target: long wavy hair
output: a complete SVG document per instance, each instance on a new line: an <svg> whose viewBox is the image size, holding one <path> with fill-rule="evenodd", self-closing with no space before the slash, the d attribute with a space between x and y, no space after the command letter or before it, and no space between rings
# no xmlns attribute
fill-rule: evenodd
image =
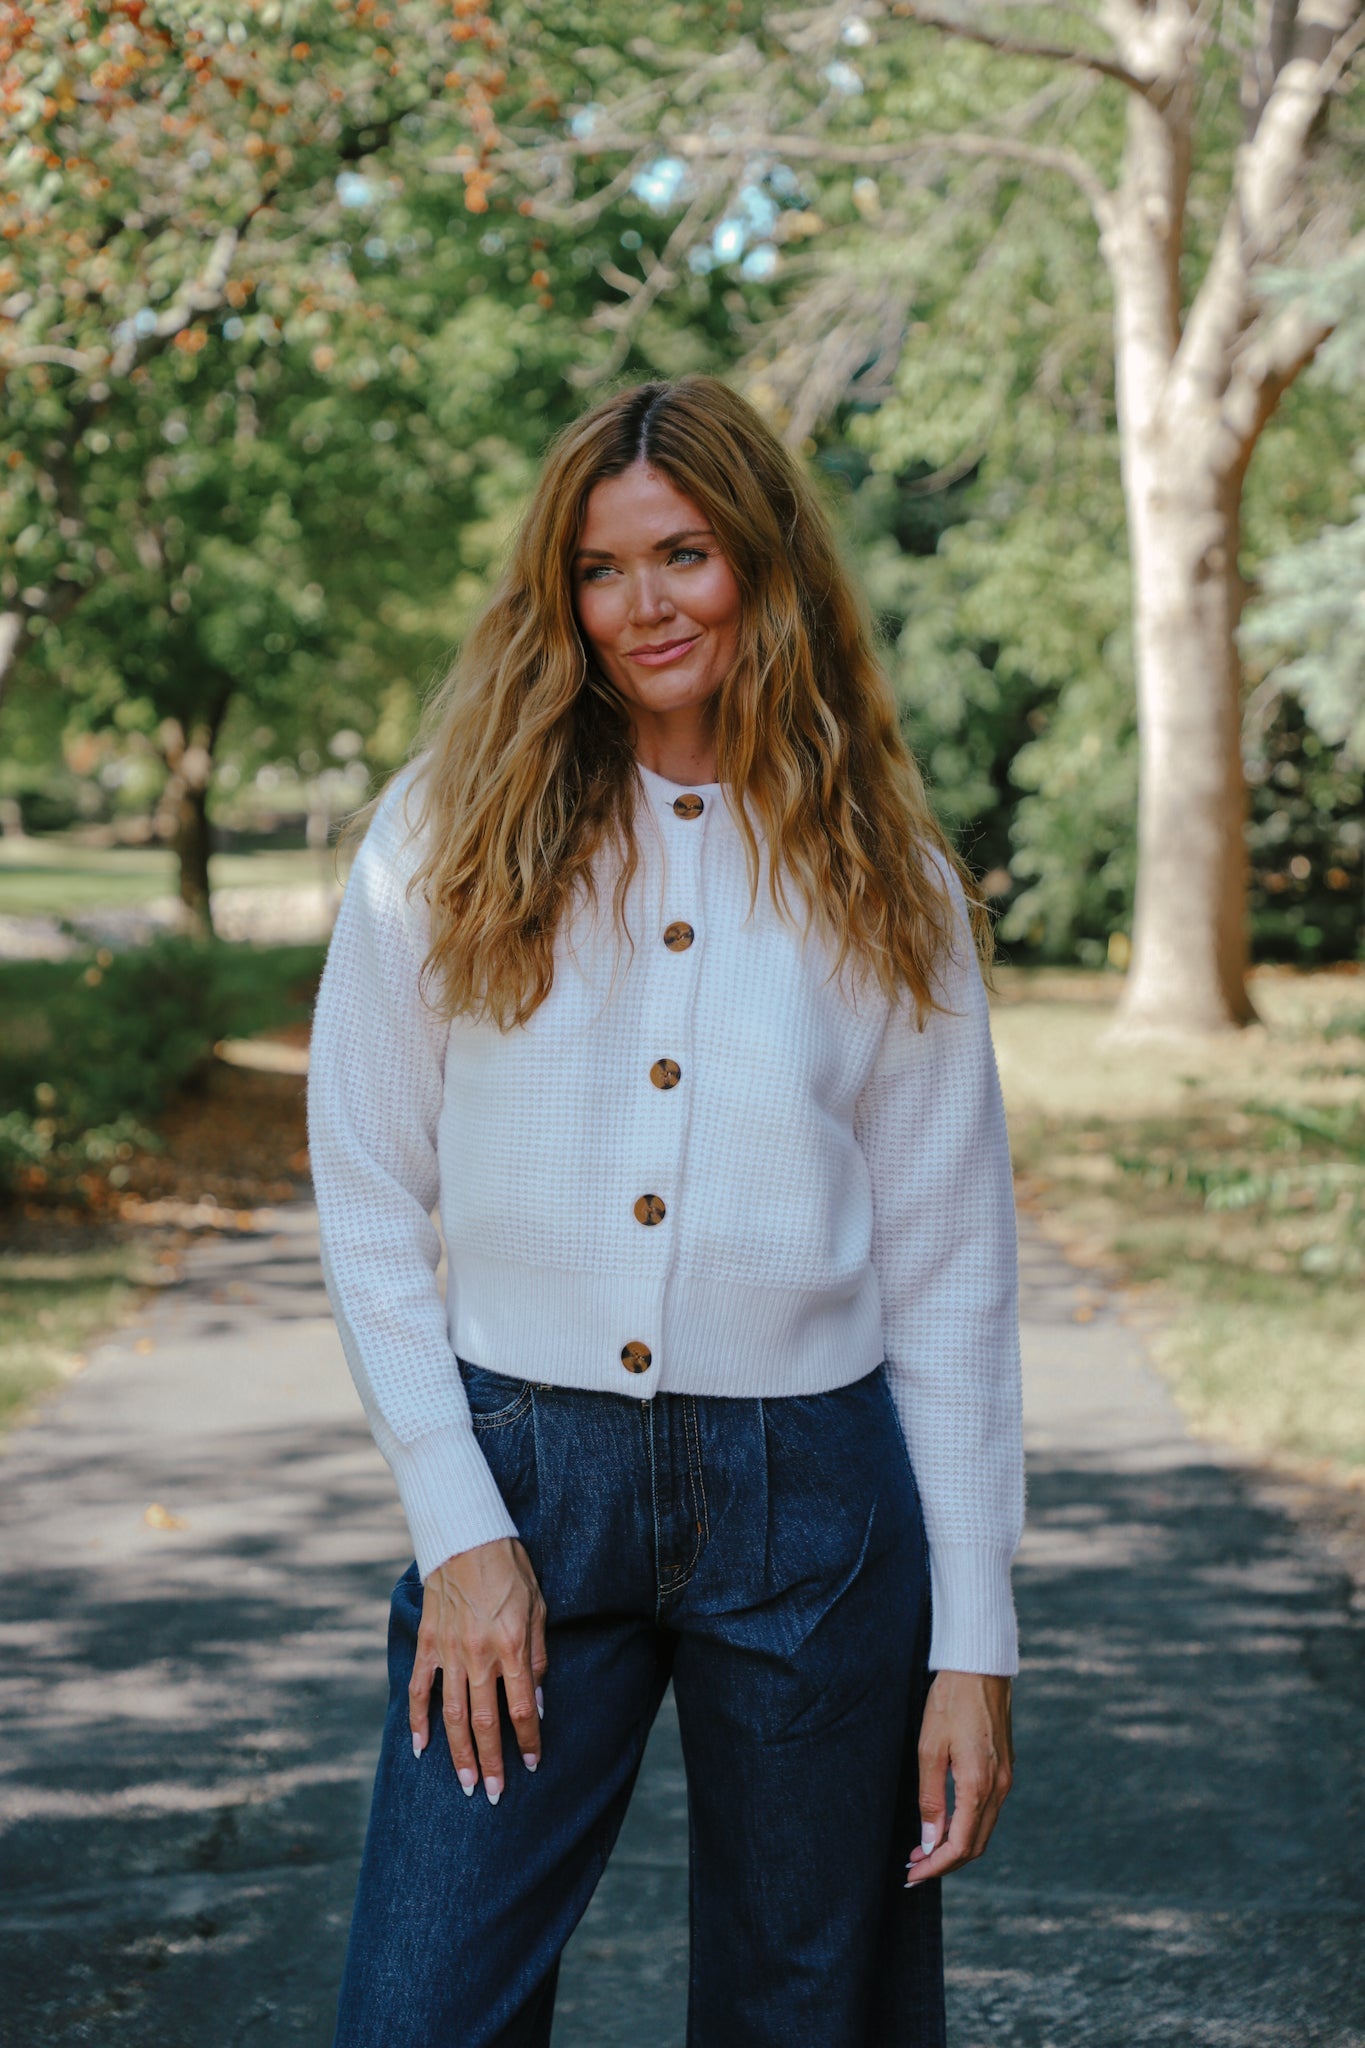
<svg viewBox="0 0 1365 2048"><path fill-rule="evenodd" d="M745 845L752 910L764 867L748 808L751 803L767 843L769 889L777 912L793 922L785 884L791 883L834 955L834 970L871 974L889 995L908 989L921 1027L938 1002L936 974L956 923L947 881L928 851L934 848L962 882L979 959L988 968L993 948L989 913L930 809L919 769L901 733L866 598L842 562L830 522L811 483L756 410L717 378L696 374L634 386L602 400L554 436L496 588L422 714L406 766L422 758L405 803L425 856L407 886L424 891L432 922L422 984L436 981L442 1013L489 1019L505 1030L528 1020L551 991L559 921L581 889L597 904L595 858L606 840L621 851L613 899L617 935L628 938L624 902L639 861L632 823L637 786L628 705L598 667L575 616L573 562L591 489L643 461L703 511L742 593L736 660L711 701L717 768ZM340 844L361 837L382 791L347 821Z"/></svg>

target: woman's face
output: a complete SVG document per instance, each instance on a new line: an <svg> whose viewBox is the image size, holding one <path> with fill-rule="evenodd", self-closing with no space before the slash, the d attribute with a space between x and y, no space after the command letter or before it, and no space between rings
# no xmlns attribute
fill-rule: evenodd
<svg viewBox="0 0 1365 2048"><path fill-rule="evenodd" d="M741 599L738 583L700 509L660 473L640 461L620 475L600 482L590 491L573 567L575 602L580 625L602 671L633 708L637 728L690 727L731 668L737 652Z"/></svg>

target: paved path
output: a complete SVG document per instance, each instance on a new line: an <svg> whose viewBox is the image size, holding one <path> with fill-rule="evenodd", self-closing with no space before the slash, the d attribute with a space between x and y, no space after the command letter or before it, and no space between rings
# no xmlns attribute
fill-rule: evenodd
<svg viewBox="0 0 1365 2048"><path fill-rule="evenodd" d="M310 1208L276 1210L261 1234L205 1244L141 1320L93 1351L88 1370L7 1445L0 1512L0 1852L5 1931L0 1968L0 2041L8 2048L228 2048L279 2039L326 2048L382 1701L381 1644L387 1594L408 1553L388 1477L361 1422L321 1288ZM1018 1695L1020 1782L988 1858L948 1886L952 2048L1357 2048L1365 2044L1358 1700L1365 1661L1340 1572L1223 1463L1190 1441L1113 1303L1076 1322L1082 1280L1028 1232L1024 1257L1032 1518L1017 1580L1029 1662ZM681 2048L685 1977L685 1799L675 1733L664 1715L617 1855L566 1959L554 2048Z"/></svg>

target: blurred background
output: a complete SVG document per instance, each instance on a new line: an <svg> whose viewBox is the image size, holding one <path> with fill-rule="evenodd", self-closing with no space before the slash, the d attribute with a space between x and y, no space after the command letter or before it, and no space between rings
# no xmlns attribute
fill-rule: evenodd
<svg viewBox="0 0 1365 2048"><path fill-rule="evenodd" d="M1190 1409L1253 1446L1355 1468L1365 1451L1355 1294L1362 1268L1365 813L1365 297L1356 12L1328 32L1266 9L826 6L481 7L471 0L203 6L58 0L33 15L5 7L0 66L10 141L0 212L0 547L0 1273L7 1400L58 1372L136 1274L147 1227L306 1189L300 1079L310 1002L339 890L333 828L404 756L420 703L483 599L549 432L616 382L704 368L744 389L818 476L879 617L885 657L935 800L999 915L998 1030L1024 1198L1132 1279L1162 1283L1180 1310L1162 1343ZM1285 1330L1307 1379L1278 1383Z"/></svg>

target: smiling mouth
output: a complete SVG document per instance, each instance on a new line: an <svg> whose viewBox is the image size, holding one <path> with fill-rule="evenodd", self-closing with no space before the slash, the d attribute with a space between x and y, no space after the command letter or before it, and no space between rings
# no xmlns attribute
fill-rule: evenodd
<svg viewBox="0 0 1365 2048"><path fill-rule="evenodd" d="M678 656L695 644L700 635L694 635L687 638L654 646L642 646L628 651L628 658L656 665Z"/></svg>

